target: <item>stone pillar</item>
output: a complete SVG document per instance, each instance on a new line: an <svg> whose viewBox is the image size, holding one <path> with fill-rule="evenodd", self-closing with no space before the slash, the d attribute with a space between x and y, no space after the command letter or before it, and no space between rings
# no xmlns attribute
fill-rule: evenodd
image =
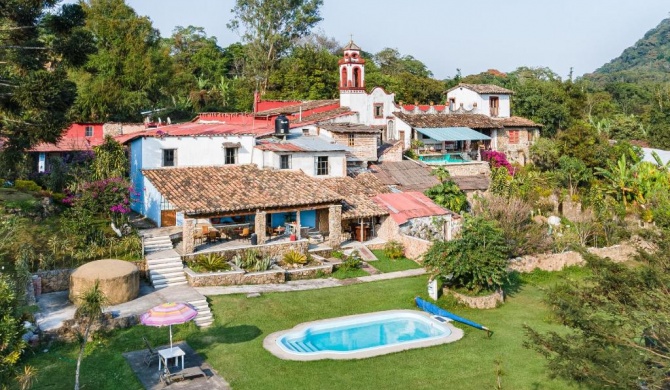
<svg viewBox="0 0 670 390"><path fill-rule="evenodd" d="M334 249L339 248L342 238L342 226L341 228L342 220L342 205L331 205L329 208L328 218L329 220L329 245Z"/></svg>
<svg viewBox="0 0 670 390"><path fill-rule="evenodd" d="M183 234L182 239L182 248L184 254L189 254L194 252L195 246L194 236L196 223L196 219L184 218L182 229Z"/></svg>
<svg viewBox="0 0 670 390"><path fill-rule="evenodd" d="M301 239L300 228L301 228L300 215L300 210L299 210L297 211L296 212L296 237L298 240Z"/></svg>
<svg viewBox="0 0 670 390"><path fill-rule="evenodd" d="M255 217L255 232L257 236L257 240L259 245L265 244L266 240L266 225L267 213L264 211L257 211Z"/></svg>

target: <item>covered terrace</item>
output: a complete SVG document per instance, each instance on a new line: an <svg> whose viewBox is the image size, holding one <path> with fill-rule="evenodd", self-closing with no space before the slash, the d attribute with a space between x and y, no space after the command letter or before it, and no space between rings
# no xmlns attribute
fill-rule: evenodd
<svg viewBox="0 0 670 390"><path fill-rule="evenodd" d="M177 212L177 224L183 227L183 242L182 253L189 254L204 246L214 243L229 242L233 245L248 244L263 244L269 241L302 239L309 232L317 232L327 237L330 247L337 247L340 243L342 204L343 197L337 193L321 186L319 181L299 171L259 169L254 165L239 165L237 166L184 168L144 170L144 174L164 200L160 205L167 204Z"/></svg>

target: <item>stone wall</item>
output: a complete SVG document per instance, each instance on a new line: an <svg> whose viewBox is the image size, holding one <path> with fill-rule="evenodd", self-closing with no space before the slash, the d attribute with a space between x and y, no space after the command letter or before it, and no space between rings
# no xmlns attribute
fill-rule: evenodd
<svg viewBox="0 0 670 390"><path fill-rule="evenodd" d="M269 271L245 273L247 272L236 268L232 271L209 273L196 273L188 267L184 269L187 280L190 286L195 287L215 286L242 285L275 284L286 282L285 270L280 267L274 265Z"/></svg>
<svg viewBox="0 0 670 390"><path fill-rule="evenodd" d="M139 316L133 315L126 317L115 317L110 313L104 313L99 321L94 322L91 328L90 339L96 332L107 332L118 329L128 328L139 324ZM67 342L73 342L78 340L79 334L84 332L84 324L79 323L77 319L64 320L63 325L62 326L52 331L46 332L46 335L54 338L57 340Z"/></svg>
<svg viewBox="0 0 670 390"><path fill-rule="evenodd" d="M523 272L531 272L535 269L550 271L559 271L566 267L577 265L582 265L586 262L579 253L574 251L567 251L562 253L552 254L530 255L510 260L509 269L514 271ZM602 248L590 248L586 249L591 253L603 257L608 257L615 262L622 262L626 261L637 252L637 246L645 244L622 243L623 244Z"/></svg>
<svg viewBox="0 0 670 390"><path fill-rule="evenodd" d="M465 176L486 175L490 175L490 167L488 162L481 161L483 162L474 162L462 164L449 164L443 165L449 172L451 176Z"/></svg>
<svg viewBox="0 0 670 390"><path fill-rule="evenodd" d="M235 248L227 248L218 250L204 251L193 254L189 254L182 257L183 261L187 263L192 260L196 256L208 253L216 253L226 257L227 259L231 259L238 254L242 255L246 250L257 250L261 255L271 257L277 259L283 257L284 254L291 251L295 251L306 254L308 252L309 242L306 238L296 241L271 243L260 245L239 247Z"/></svg>
<svg viewBox="0 0 670 390"><path fill-rule="evenodd" d="M401 234L398 241L402 243L404 247L405 253L405 257L417 261L421 261L424 254L429 250L433 242Z"/></svg>
<svg viewBox="0 0 670 390"><path fill-rule="evenodd" d="M333 138L338 144L346 146L352 151L346 155L350 155L362 161L377 161L377 134L355 133L354 136L354 145L349 147L348 139L349 133L340 133L332 132Z"/></svg>
<svg viewBox="0 0 670 390"><path fill-rule="evenodd" d="M43 271L39 271L34 274L37 275L41 278L41 293L43 294L53 292L64 291L69 290L70 280L70 276L74 269L56 269L58 270Z"/></svg>
<svg viewBox="0 0 670 390"><path fill-rule="evenodd" d="M527 161L529 156L529 148L530 144L529 139L529 131L525 128L506 128L503 130L498 130L497 145L498 150L506 154L507 159L511 162L516 162L524 166ZM509 143L509 131L518 131L518 142L514 144Z"/></svg>
<svg viewBox="0 0 670 390"><path fill-rule="evenodd" d="M403 141L397 141L394 145L385 150L381 156L379 156L378 161L382 162L385 161L403 161Z"/></svg>
<svg viewBox="0 0 670 390"><path fill-rule="evenodd" d="M480 296L474 297L461 294L449 289L445 286L443 289L443 294L452 294L460 302L471 308L482 309L491 309L495 308L500 304L504 303L504 294L502 290L499 290L490 295L484 296Z"/></svg>
<svg viewBox="0 0 670 390"><path fill-rule="evenodd" d="M327 263L329 264L322 264L315 266L302 268L298 268L287 270L285 270L285 281L295 280L314 279L321 274L328 275L332 274L333 270L333 264Z"/></svg>

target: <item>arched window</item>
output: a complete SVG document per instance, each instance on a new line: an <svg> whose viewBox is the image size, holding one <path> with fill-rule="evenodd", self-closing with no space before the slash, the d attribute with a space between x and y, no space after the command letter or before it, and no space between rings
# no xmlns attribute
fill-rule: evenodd
<svg viewBox="0 0 670 390"><path fill-rule="evenodd" d="M342 67L341 74L341 87L346 87L347 85L347 69L344 67Z"/></svg>
<svg viewBox="0 0 670 390"><path fill-rule="evenodd" d="M393 120L389 120L387 124L387 135L386 139L388 140L392 140L395 139L395 127L394 122Z"/></svg>
<svg viewBox="0 0 670 390"><path fill-rule="evenodd" d="M353 72L353 87L355 88L359 88L361 85L361 80L360 76L361 76L359 67L354 67Z"/></svg>

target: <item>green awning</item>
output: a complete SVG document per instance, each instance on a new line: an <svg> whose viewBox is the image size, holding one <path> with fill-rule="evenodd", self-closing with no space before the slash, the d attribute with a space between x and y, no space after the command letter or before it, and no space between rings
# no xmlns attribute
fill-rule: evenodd
<svg viewBox="0 0 670 390"><path fill-rule="evenodd" d="M456 141L479 140L491 140L490 137L467 127L448 127L444 128L416 128L416 131L432 139L439 141Z"/></svg>

